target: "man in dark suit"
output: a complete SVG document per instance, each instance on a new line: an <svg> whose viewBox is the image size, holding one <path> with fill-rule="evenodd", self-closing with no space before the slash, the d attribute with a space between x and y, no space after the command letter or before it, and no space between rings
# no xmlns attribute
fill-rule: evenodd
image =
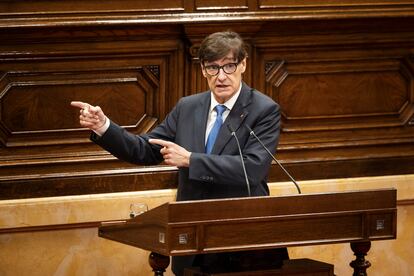
<svg viewBox="0 0 414 276"><path fill-rule="evenodd" d="M129 133L108 119L99 107L80 102L72 102L72 105L80 108L80 124L94 131L90 139L120 159L137 164L157 164L162 162L179 168L179 179L177 193L177 201L204 199L269 195L267 176L271 161L270 157L245 126L250 126L267 147L274 152L277 146L280 126L280 108L272 99L249 87L242 80L242 75L246 69L247 55L243 41L236 32L219 32L207 36L200 46L199 57L202 72L208 83L210 90L205 92L182 98L167 116L164 121L147 134L139 136ZM184 268L195 265L206 266L215 266L216 262L224 263L232 258L231 254L209 254L195 257L174 257L172 267L175 275L182 275ZM236 141L229 129L234 130L240 142L244 162L250 185L247 188L245 176ZM286 249L272 251L280 259L288 258Z"/></svg>

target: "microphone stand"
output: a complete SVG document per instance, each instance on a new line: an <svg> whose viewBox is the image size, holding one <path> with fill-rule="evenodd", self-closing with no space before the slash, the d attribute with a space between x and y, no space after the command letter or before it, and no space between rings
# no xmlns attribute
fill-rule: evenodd
<svg viewBox="0 0 414 276"><path fill-rule="evenodd" d="M245 125L248 129L250 131L250 135L253 135L256 139L267 152L272 158L280 167L295 185L299 194L301 194L301 190L299 186L292 176L289 173L282 165L273 155L263 143L254 132L248 125Z"/></svg>
<svg viewBox="0 0 414 276"><path fill-rule="evenodd" d="M241 149L239 141L235 133L235 132L229 124L227 124L227 127L229 131L230 131L232 136L234 136L237 144L240 157L244 174L247 187L248 194L249 198L251 195L250 186L247 174Z"/></svg>

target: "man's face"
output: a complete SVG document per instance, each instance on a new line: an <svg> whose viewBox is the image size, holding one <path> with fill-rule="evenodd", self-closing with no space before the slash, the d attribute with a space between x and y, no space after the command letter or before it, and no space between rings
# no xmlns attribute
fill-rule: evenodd
<svg viewBox="0 0 414 276"><path fill-rule="evenodd" d="M236 93L240 86L242 78L242 73L244 73L246 68L246 59L242 60L238 65L235 65L238 61L234 59L233 54L229 53L228 55L221 59L211 62L206 62L201 67L204 77L207 79L210 90L212 91L215 98L219 103L224 103L229 99ZM213 76L208 73L217 69L217 66L225 66L224 68L220 68L217 75ZM234 66L236 66L235 72L231 73L232 69L234 70ZM223 72L225 71L229 73Z"/></svg>

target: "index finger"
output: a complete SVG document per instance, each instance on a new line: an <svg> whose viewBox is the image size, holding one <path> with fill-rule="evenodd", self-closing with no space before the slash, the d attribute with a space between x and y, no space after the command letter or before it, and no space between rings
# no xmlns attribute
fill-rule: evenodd
<svg viewBox="0 0 414 276"><path fill-rule="evenodd" d="M148 142L152 144L156 144L164 147L166 147L170 146L174 143L160 139L149 139Z"/></svg>
<svg viewBox="0 0 414 276"><path fill-rule="evenodd" d="M86 103L79 101L72 101L71 104L71 106L77 107L81 109L86 108L90 105L87 103Z"/></svg>

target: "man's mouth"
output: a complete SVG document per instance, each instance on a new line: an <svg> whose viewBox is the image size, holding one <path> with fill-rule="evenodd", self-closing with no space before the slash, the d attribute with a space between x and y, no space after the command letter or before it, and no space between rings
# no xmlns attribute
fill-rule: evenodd
<svg viewBox="0 0 414 276"><path fill-rule="evenodd" d="M229 86L227 85L220 84L215 86L218 88L225 88Z"/></svg>

